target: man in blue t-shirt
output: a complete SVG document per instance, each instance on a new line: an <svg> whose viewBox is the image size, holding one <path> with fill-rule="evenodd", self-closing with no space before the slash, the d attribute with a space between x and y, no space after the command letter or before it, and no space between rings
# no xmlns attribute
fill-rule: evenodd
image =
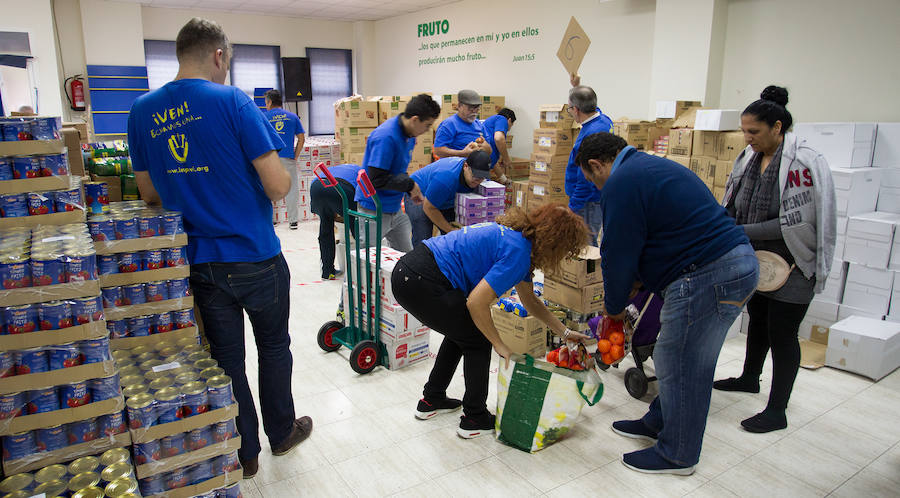
<svg viewBox="0 0 900 498"><path fill-rule="evenodd" d="M291 176L291 188L285 199L287 210L290 229L297 229L299 218L299 178L297 164L297 159L305 143L305 131L299 118L296 114L282 108L283 103L281 91L274 89L265 92L266 110L265 114L270 123L281 138L285 145L278 153L281 163Z"/></svg>
<svg viewBox="0 0 900 498"><path fill-rule="evenodd" d="M128 118L128 137L132 162L141 196L149 204L162 204L167 210L180 211L188 238L191 289L203 321L212 356L231 378L233 393L239 405L237 427L242 439L238 455L247 479L258 471L259 438L257 412L245 370L244 311L249 315L258 347L259 383L264 428L274 455L284 455L309 436L313 426L310 417L295 418L291 387L292 360L288 330L290 274L272 225L272 202L284 198L290 187L290 177L278 160L277 152L285 145L252 100L238 88L223 85L229 70L231 47L220 24L195 17L180 29L175 43L179 67L175 80L135 100Z"/></svg>
<svg viewBox="0 0 900 498"><path fill-rule="evenodd" d="M690 475L699 460L717 359L728 330L754 292L758 278L758 263L749 239L697 176L675 162L640 152L616 135L602 132L585 137L576 160L586 177L601 189L600 203L603 216L603 233L601 251L605 312L613 319L623 319L629 298L642 284L663 299L662 323L653 352L655 372L659 380L659 393L642 419L615 421L612 430L626 437L656 441L654 447L626 454L622 458L626 466L639 472Z"/></svg>
<svg viewBox="0 0 900 498"><path fill-rule="evenodd" d="M422 204L407 203L407 211L412 227L412 243L414 247L420 242L431 237L435 225L443 235L455 229L450 223L455 219L455 205L456 193L469 193L483 181L490 178L490 159L486 152L479 150L474 152L467 158L443 158L415 172L411 176L422 192L424 199Z"/></svg>
<svg viewBox="0 0 900 498"><path fill-rule="evenodd" d="M490 154L492 149L486 139L483 123L477 119L478 113L482 104L480 95L472 90L461 90L458 94L458 106L457 113L440 123L437 129L434 142L434 153L438 158L451 157L466 157L473 152L480 149Z"/></svg>
<svg viewBox="0 0 900 498"><path fill-rule="evenodd" d="M601 112L597 105L597 96L593 89L587 86L580 85L580 76L575 76L570 79L573 86L569 93L567 110L577 123L582 124L576 139L567 164L565 176L565 191L569 198L569 207L583 218L591 231L590 244L597 247L597 239L602 223L602 214L599 207L600 191L594 184L585 178L575 161L583 138L592 134L600 132L610 132L613 123L610 118Z"/></svg>
<svg viewBox="0 0 900 498"><path fill-rule="evenodd" d="M492 167L497 166L495 173L501 183L505 184L509 183L506 172L511 163L511 158L509 154L507 139L507 133L516 120L515 114L511 109L503 108L497 114L482 121L485 133L486 140L490 145L492 150L490 158L490 163Z"/></svg>
<svg viewBox="0 0 900 498"><path fill-rule="evenodd" d="M382 237L386 238L392 248L404 252L412 250L411 235L411 227L409 217L401 209L401 203L406 193L414 204L423 202L421 191L416 183L406 174L411 158L411 152L415 144L415 138L428 130L440 113L440 107L430 95L420 94L411 99L403 113L384 122L373 131L367 139L363 160L363 164L381 202L382 208ZM374 215L376 207L372 199L364 196L362 189L357 189L356 198L361 212ZM369 241L374 241L376 227L374 223L369 223Z"/></svg>

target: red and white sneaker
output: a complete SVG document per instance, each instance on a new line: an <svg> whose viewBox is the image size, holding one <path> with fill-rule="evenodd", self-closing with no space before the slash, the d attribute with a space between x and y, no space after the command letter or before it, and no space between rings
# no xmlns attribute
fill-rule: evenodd
<svg viewBox="0 0 900 498"><path fill-rule="evenodd" d="M437 415L443 413L448 413L456 411L460 409L463 403L459 400L450 398L445 398L442 400L428 402L423 398L418 403L415 413L416 419L425 420L432 418Z"/></svg>

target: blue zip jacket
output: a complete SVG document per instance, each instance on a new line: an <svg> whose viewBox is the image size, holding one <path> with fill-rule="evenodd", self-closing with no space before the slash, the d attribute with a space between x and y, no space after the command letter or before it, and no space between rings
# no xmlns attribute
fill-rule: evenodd
<svg viewBox="0 0 900 498"><path fill-rule="evenodd" d="M592 134L600 132L610 132L612 125L612 120L598 109L599 116L583 124L576 139L567 164L565 176L565 191L569 198L569 208L576 212L582 209L587 202L598 202L600 198L600 192L593 183L585 178L580 168L575 162L583 138Z"/></svg>

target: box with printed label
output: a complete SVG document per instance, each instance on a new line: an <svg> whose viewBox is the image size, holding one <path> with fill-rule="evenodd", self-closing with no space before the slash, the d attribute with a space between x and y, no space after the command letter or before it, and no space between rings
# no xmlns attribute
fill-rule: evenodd
<svg viewBox="0 0 900 498"><path fill-rule="evenodd" d="M541 190L542 194L538 194L531 189L532 185L529 185L529 189L526 193L525 199L526 207L529 211L536 209L543 205L550 203L556 203L566 205L568 205L568 196L564 194L555 194L557 193L545 194L546 190Z"/></svg>
<svg viewBox="0 0 900 498"><path fill-rule="evenodd" d="M388 369L395 370L415 364L430 358L430 333L426 332L425 334L400 340L393 340L386 338L381 341L385 346L388 362Z"/></svg>
<svg viewBox="0 0 900 498"><path fill-rule="evenodd" d="M546 352L547 336L547 326L537 318L532 316L522 317L500 309L492 305L491 312L494 324L502 340L513 353L524 354L529 354L534 357L542 358Z"/></svg>
<svg viewBox="0 0 900 498"><path fill-rule="evenodd" d="M530 178L531 191L538 196L559 195L565 195L565 178L560 179L546 180L539 177L537 178Z"/></svg>
<svg viewBox="0 0 900 498"><path fill-rule="evenodd" d="M566 258L561 261L558 271L549 272L553 279L561 282L573 287L581 287L603 281L600 260L600 252L598 247L588 246L582 250L581 254L576 258Z"/></svg>
<svg viewBox="0 0 900 498"><path fill-rule="evenodd" d="M900 365L900 324L861 317L849 317L831 326L826 354L826 365L836 368L857 373L873 379L877 381L893 371Z"/></svg>
<svg viewBox="0 0 900 498"><path fill-rule="evenodd" d="M546 153L556 156L561 155L568 156L574 144L574 134L572 129L535 129L533 133L533 151Z"/></svg>
<svg viewBox="0 0 900 498"><path fill-rule="evenodd" d="M345 154L364 153L368 137L375 128L343 128L341 132L341 138L342 150Z"/></svg>
<svg viewBox="0 0 900 498"><path fill-rule="evenodd" d="M670 160L675 162L687 168L690 168L690 163L691 157L689 156L675 155L671 154L667 154L665 157Z"/></svg>
<svg viewBox="0 0 900 498"><path fill-rule="evenodd" d="M512 157L510 165L506 168L506 177L513 179L520 178L529 176L531 163L530 159L524 158Z"/></svg>
<svg viewBox="0 0 900 498"><path fill-rule="evenodd" d="M649 130L655 123L647 121L631 120L621 120L613 123L613 133L626 140L627 143L641 150L649 150Z"/></svg>
<svg viewBox="0 0 900 498"><path fill-rule="evenodd" d="M563 282L557 280L551 276L545 276L544 287L544 298L550 301L580 313L591 313L603 311L603 303L604 289L602 281L579 288L572 287Z"/></svg>
<svg viewBox="0 0 900 498"><path fill-rule="evenodd" d="M527 180L518 180L511 183L513 187L512 198L512 205L521 208L526 209L526 194L528 190L529 185Z"/></svg>
<svg viewBox="0 0 900 498"><path fill-rule="evenodd" d="M677 101L665 100L656 102L656 110L655 117L659 118L676 119L693 107L701 107L701 101L689 101L679 100Z"/></svg>
<svg viewBox="0 0 900 498"><path fill-rule="evenodd" d="M692 156L690 163L691 164L690 169L705 183L709 184L711 175L715 173L714 168L716 161L716 159L702 156Z"/></svg>
<svg viewBox="0 0 900 498"><path fill-rule="evenodd" d="M482 195L474 193L459 193L456 197L456 205L457 209L469 210L470 209L481 209L487 207L487 199Z"/></svg>
<svg viewBox="0 0 900 498"><path fill-rule="evenodd" d="M692 149L692 156L702 156L716 159L718 155L719 136L721 132L715 131L706 131L694 130L693 134Z"/></svg>
<svg viewBox="0 0 900 498"><path fill-rule="evenodd" d="M692 152L693 136L693 129L687 128L673 128L669 130L668 154L684 156L690 156Z"/></svg>
<svg viewBox="0 0 900 498"><path fill-rule="evenodd" d="M823 155L831 168L866 168L871 166L875 147L876 123L848 123L794 123L794 133L806 140L807 145Z"/></svg>
<svg viewBox="0 0 900 498"><path fill-rule="evenodd" d="M536 153L532 155L532 160L530 167L529 179L545 181L550 181L564 179L568 161L568 156L554 156Z"/></svg>
<svg viewBox="0 0 900 498"><path fill-rule="evenodd" d="M378 123L378 102L365 102L354 100L352 101L342 101L335 103L335 122L336 126L341 128L354 127L377 127Z"/></svg>
<svg viewBox="0 0 900 498"><path fill-rule="evenodd" d="M696 110L694 129L706 131L723 131L736 130L740 128L740 110L708 109Z"/></svg>
<svg viewBox="0 0 900 498"><path fill-rule="evenodd" d="M542 128L572 129L574 125L574 119L569 112L567 104L548 104L539 106L539 127Z"/></svg>
<svg viewBox="0 0 900 498"><path fill-rule="evenodd" d="M717 160L715 163L713 184L717 187L725 187L727 180L733 169L733 161L727 160Z"/></svg>
<svg viewBox="0 0 900 498"><path fill-rule="evenodd" d="M482 96L482 101L481 108L479 109L478 118L484 120L499 113L499 111L505 107L505 96Z"/></svg>
<svg viewBox="0 0 900 498"><path fill-rule="evenodd" d="M497 182L489 180L485 180L477 186L477 193L485 197L500 197L502 198L505 194L505 186Z"/></svg>
<svg viewBox="0 0 900 498"><path fill-rule="evenodd" d="M383 100L378 101L379 117L379 124L401 114L405 111L408 101L398 100Z"/></svg>

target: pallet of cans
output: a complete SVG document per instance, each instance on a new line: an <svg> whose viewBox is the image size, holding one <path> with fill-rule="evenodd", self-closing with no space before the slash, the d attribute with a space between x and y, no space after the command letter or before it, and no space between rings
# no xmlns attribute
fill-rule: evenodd
<svg viewBox="0 0 900 498"><path fill-rule="evenodd" d="M194 497L215 498L236 498L242 496L239 485L243 475L236 451L207 459L182 467L141 478L139 478L139 490L144 497L186 498Z"/></svg>
<svg viewBox="0 0 900 498"><path fill-rule="evenodd" d="M97 246L97 250L102 254L108 254L183 246L187 244L187 237L184 232L181 212L164 210L157 207L152 207L139 200L108 203L108 212L92 213L88 223L91 235Z"/></svg>
<svg viewBox="0 0 900 498"><path fill-rule="evenodd" d="M47 497L68 496L81 498L96 497L111 497L120 498L140 496L137 479L128 449L119 447L78 458L74 460L40 467L33 472L22 472L11 475L0 481L0 492L5 496L20 497L43 496Z"/></svg>

